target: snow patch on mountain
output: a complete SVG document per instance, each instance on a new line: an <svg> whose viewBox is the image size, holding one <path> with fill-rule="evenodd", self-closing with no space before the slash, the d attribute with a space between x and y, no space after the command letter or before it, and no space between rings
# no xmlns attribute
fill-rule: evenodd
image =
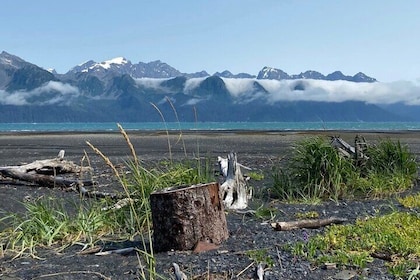
<svg viewBox="0 0 420 280"><path fill-rule="evenodd" d="M96 65L103 67L105 69L110 69L113 64L116 65L123 65L128 63L128 60L123 57L118 57L111 59L100 63Z"/></svg>

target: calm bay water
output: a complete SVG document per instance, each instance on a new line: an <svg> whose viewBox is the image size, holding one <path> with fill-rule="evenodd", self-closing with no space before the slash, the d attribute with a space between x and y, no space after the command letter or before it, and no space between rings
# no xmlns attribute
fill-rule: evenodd
<svg viewBox="0 0 420 280"><path fill-rule="evenodd" d="M156 130L181 130L185 131L190 130L243 130L266 131L320 130L365 130L388 131L420 130L420 122L196 122L171 123L155 122L140 122L138 123L121 123L125 130L151 131ZM65 132L87 132L118 131L117 123L0 123L0 132L52 132L56 131Z"/></svg>

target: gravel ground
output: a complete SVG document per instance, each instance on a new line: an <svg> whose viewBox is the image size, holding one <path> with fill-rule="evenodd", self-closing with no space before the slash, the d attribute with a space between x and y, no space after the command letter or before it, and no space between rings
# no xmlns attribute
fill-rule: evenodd
<svg viewBox="0 0 420 280"><path fill-rule="evenodd" d="M260 249L267 251L267 256L275 265L265 270L265 279L351 279L345 277L339 277L339 273L352 273L356 274L352 279L394 279L387 273L384 261L376 260L369 265L369 270L360 271L354 268L323 269L291 255L283 246L321 232L325 229L309 229L281 232L272 230L269 221L247 214L240 214L229 210L227 214L229 237L218 249L202 253L184 252L166 252L156 254L157 271L166 278L173 279L171 264L177 262L190 279L255 279L256 264L244 253L249 250ZM268 174L273 163L287 155L291 145L300 139L316 134L327 136L339 135L350 144L356 132L247 132L243 132L202 132L186 133L180 138L178 133L168 137L165 132L128 132L139 157L147 161L155 161L169 158L192 157L200 156L214 158L225 155L232 150L238 153L238 162ZM139 275L139 263L135 254L131 253L125 255L113 254L106 256L84 255L79 254L81 246L76 245L60 253L47 248L38 250L42 259L26 258L11 259L9 255L3 254L0 247L0 279L137 279ZM66 149L66 159L79 162L86 152L99 180L109 180L111 174L100 158L93 153L84 141L89 141L110 157L113 162L121 163L131 154L122 136L117 133L54 133L38 134L19 134L0 134L0 166L15 165L35 160L55 157L60 149ZM347 218L351 224L356 218L372 215L378 211L387 212L395 202L391 200L374 200L326 202L319 205L285 204L274 200L266 201L256 199L251 202L250 209L255 209L263 204L277 209L274 221L286 221L295 219L294 215L301 212L316 211L323 217L335 216ZM20 212L25 210L20 202L30 198L45 196L77 199L77 195L59 190L25 186L3 181L0 185L0 210L7 212ZM362 132L368 141L375 141L381 138L399 139L402 144L408 144L411 150L418 155L420 151L420 132L397 132L393 133L371 132ZM119 243L103 243L104 248L119 248L132 246L141 248L141 243L134 241L127 241ZM265 180L251 183L256 190L269 186L271 180L267 175ZM171 144L170 155L168 147L168 138Z"/></svg>

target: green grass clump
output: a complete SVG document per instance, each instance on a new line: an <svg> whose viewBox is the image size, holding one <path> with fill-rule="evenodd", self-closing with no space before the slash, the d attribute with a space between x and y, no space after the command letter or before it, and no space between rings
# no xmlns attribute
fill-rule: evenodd
<svg viewBox="0 0 420 280"><path fill-rule="evenodd" d="M409 195L405 197L397 199L399 203L401 203L405 208L409 208L411 209L416 208L420 208L420 193L416 193L418 194Z"/></svg>
<svg viewBox="0 0 420 280"><path fill-rule="evenodd" d="M327 228L324 234L320 234L311 238L306 242L299 242L291 247L292 252L297 255L303 256L319 265L326 263L335 263L339 265L352 266L363 268L377 256L381 256L389 261L388 265L390 273L398 277L404 277L413 269L420 260L420 230L420 216L410 213L394 212L387 215L357 220L355 224L343 225L334 225Z"/></svg>
<svg viewBox="0 0 420 280"><path fill-rule="evenodd" d="M2 219L3 224L7 219L9 227L0 234L1 243L5 244L5 249L15 251L17 257L27 254L36 257L37 247L56 246L59 250L77 243L82 243L86 246L92 246L103 236L109 234L118 229L109 219L106 212L100 211L99 204L93 204L89 205L82 203L70 212L64 209L62 202L52 198L48 198L32 202L25 203L26 211L24 215L9 215Z"/></svg>
<svg viewBox="0 0 420 280"><path fill-rule="evenodd" d="M384 140L375 145L369 146L365 154L369 157L360 164L360 160L343 156L322 137L311 137L300 142L295 146L290 160L283 166L277 165L272 168L273 185L270 190L273 195L287 201L315 201L329 199L336 201L344 197L359 196L357 197L379 198L388 196L409 189L417 177L417 166L416 157L411 153L406 146L401 145L399 141Z"/></svg>
<svg viewBox="0 0 420 280"><path fill-rule="evenodd" d="M265 176L264 175L262 172L253 171L249 171L246 175L250 177L252 180L259 181L263 180Z"/></svg>
<svg viewBox="0 0 420 280"><path fill-rule="evenodd" d="M381 141L376 145L369 146L367 153L370 159L367 162L367 167L370 171L381 174L401 174L405 175L409 178L414 179L417 177L417 173L418 165L416 161L416 157L410 152L407 146L402 146L399 140L394 142L389 139L386 139Z"/></svg>
<svg viewBox="0 0 420 280"><path fill-rule="evenodd" d="M297 219L316 219L320 216L318 212L314 211L310 211L306 212L299 212L294 215Z"/></svg>
<svg viewBox="0 0 420 280"><path fill-rule="evenodd" d="M316 198L320 198L324 199L330 197L337 200L346 192L346 183L348 179L354 171L353 165L336 151L330 144L320 137L312 137L304 140L294 147L293 155L287 167L275 169L273 177L274 183L272 190L276 195L283 199L290 200L302 199L309 200Z"/></svg>
<svg viewBox="0 0 420 280"><path fill-rule="evenodd" d="M263 220L273 220L276 218L278 210L276 208L272 207L268 207L266 206L262 205L256 209L255 212L255 217L256 217Z"/></svg>
<svg viewBox="0 0 420 280"><path fill-rule="evenodd" d="M274 262L271 256L268 254L267 249L256 249L254 250L250 250L245 252L246 255L252 260L257 263L261 263L265 264L269 267L273 267L274 266Z"/></svg>

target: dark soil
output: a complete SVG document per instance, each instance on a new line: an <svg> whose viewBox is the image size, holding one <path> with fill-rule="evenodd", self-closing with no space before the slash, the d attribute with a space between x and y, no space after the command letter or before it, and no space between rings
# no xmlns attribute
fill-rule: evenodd
<svg viewBox="0 0 420 280"><path fill-rule="evenodd" d="M341 201L337 203L330 201L317 205L287 204L272 200L258 198L261 189L271 185L270 170L273 165L287 155L292 144L301 139L313 134L332 135L339 135L351 144L356 133L352 132L328 132L199 132L184 134L181 141L178 134L170 136L171 148L169 154L167 134L162 132L135 132L129 134L138 156L143 160L152 162L167 159L171 156L177 158L208 157L216 160L217 156L225 156L232 150L237 152L239 162L265 174L265 180L250 182L256 190L257 197L251 203L250 209L256 209L262 205L276 209L276 217L271 221L287 221L296 219L295 214L310 211L316 211L323 217L336 216L346 218L351 223L360 218L390 211L392 207L399 207L393 199L373 200ZM184 252L166 252L156 254L157 272L166 278L174 279L170 264L177 262L190 279L255 279L256 264L245 252L257 249L265 250L267 257L274 265L265 270L265 279L333 279L341 271L349 271L357 273L353 279L394 279L388 274L384 261L377 259L365 270L349 267L341 267L329 270L314 266L308 262L292 255L285 249L285 245L304 240L308 236L322 233L324 229L304 229L284 232L274 231L270 225L270 221L247 214L240 214L230 210L226 215L230 237L218 249L202 253ZM13 259L13 255L0 249L0 279L140 279L140 268L145 263L140 263L135 253L98 256L91 254L79 254L83 246L75 245L59 253L51 248L39 248L37 251L39 259L28 257ZM65 134L49 133L51 134L0 134L0 166L15 165L31 162L35 160L55 157L60 149L66 149L66 159L79 163L86 152L92 165L95 169L95 176L104 190L111 190L119 187L113 183L111 172L99 157L92 152L84 141L89 141L118 164L123 163L130 155L130 151L123 137L117 133L99 133ZM77 194L57 189L50 189L38 186L29 186L0 178L0 217L10 213L22 213L25 209L21 202L42 197L54 197L69 200L78 198ZM420 151L420 132L373 133L362 132L368 141L376 141L380 138L400 139L401 143L409 145L411 151L418 155ZM129 247L136 247L142 250L142 243L137 241L109 242L100 243L104 250Z"/></svg>

